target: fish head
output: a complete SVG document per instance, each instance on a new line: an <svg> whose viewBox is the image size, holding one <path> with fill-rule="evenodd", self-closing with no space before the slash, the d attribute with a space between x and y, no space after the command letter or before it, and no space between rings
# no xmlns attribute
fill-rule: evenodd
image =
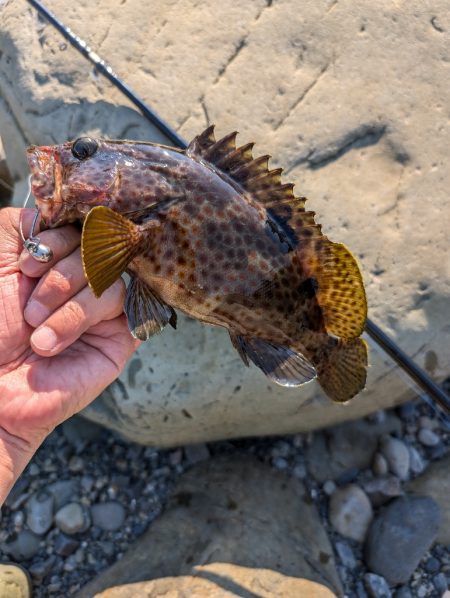
<svg viewBox="0 0 450 598"><path fill-rule="evenodd" d="M31 187L44 224L50 228L83 219L93 206L108 205L119 181L119 165L120 157L107 141L99 140L88 137L82 137L74 141L52 146L30 146L26 152L31 173Z"/></svg>

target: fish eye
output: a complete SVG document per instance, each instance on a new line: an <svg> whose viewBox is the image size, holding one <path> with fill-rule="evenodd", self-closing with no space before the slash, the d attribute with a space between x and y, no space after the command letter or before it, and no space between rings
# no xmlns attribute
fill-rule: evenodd
<svg viewBox="0 0 450 598"><path fill-rule="evenodd" d="M94 155L98 148L98 143L94 139L87 137L83 137L76 140L72 145L72 152L73 156L79 160L84 160Z"/></svg>

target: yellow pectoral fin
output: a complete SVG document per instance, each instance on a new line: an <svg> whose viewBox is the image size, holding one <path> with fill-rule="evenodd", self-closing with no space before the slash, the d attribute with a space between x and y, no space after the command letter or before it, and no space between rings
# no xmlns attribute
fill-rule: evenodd
<svg viewBox="0 0 450 598"><path fill-rule="evenodd" d="M362 276L355 258L345 246L323 239L315 253L314 268L318 284L317 299L323 313L324 321L327 332L341 338L350 339L362 335L367 317L367 303Z"/></svg>
<svg viewBox="0 0 450 598"><path fill-rule="evenodd" d="M135 256L141 240L142 234L138 226L111 209L103 206L93 208L88 214L83 224L81 247L83 268L90 287L94 293L98 297L121 276L130 262Z"/></svg>

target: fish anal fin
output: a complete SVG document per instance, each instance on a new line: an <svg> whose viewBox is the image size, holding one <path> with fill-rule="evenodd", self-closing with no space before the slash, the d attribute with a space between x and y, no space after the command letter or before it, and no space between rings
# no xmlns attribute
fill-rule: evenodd
<svg viewBox="0 0 450 598"><path fill-rule="evenodd" d="M298 353L287 347L277 345L261 339L255 338L248 338L230 333L231 340L233 345L238 351L245 364L248 365L250 361L263 371L268 378L279 385L289 387L296 387L308 382L316 377L316 370L307 360L302 354Z"/></svg>
<svg viewBox="0 0 450 598"><path fill-rule="evenodd" d="M316 294L318 303L322 310L325 327L328 333L344 339L352 339L360 336L364 329L367 317L367 303L362 276L355 258L344 245L331 242L323 236L320 240L312 241L308 250L305 254L307 266L318 285Z"/></svg>
<svg viewBox="0 0 450 598"><path fill-rule="evenodd" d="M142 239L142 233L138 226L111 209L104 206L99 206L93 208L88 214L83 225L81 246L83 269L90 287L96 296L100 297L104 291L118 279L125 270L130 261L135 257Z"/></svg>
<svg viewBox="0 0 450 598"><path fill-rule="evenodd" d="M172 307L164 303L157 295L147 284L137 277L132 276L127 289L124 306L125 312L127 316L129 329L132 335L136 338L143 341L147 340L153 335L161 332L169 322L175 329L177 317L175 312Z"/></svg>
<svg viewBox="0 0 450 598"><path fill-rule="evenodd" d="M343 340L338 341L333 348L324 364L318 370L318 381L326 393L333 401L343 403L349 400L364 389L366 382L368 358L367 344L360 338L356 338L347 341Z"/></svg>

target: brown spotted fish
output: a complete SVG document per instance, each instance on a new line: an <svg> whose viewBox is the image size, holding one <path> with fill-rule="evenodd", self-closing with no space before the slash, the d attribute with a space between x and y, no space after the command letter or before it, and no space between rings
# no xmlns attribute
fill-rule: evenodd
<svg viewBox="0 0 450 598"><path fill-rule="evenodd" d="M314 212L305 210L305 198L294 196L292 184L281 183L281 169L268 170L269 156L252 157L252 143L236 148L236 132L216 141L213 126L194 139L185 151L144 142L97 140L86 137L57 146L28 148L28 158L32 174L32 189L46 226L52 228L71 222L83 221L82 256L86 278L97 297L126 271L132 276L124 305L132 335L144 341L168 325L176 326L175 308L204 323L227 328L232 342L247 367L251 361L272 380L284 386L298 386L315 378L333 401L346 402L366 386L367 347L361 338L368 310L361 274L354 257L344 245L329 241L314 220Z"/></svg>

